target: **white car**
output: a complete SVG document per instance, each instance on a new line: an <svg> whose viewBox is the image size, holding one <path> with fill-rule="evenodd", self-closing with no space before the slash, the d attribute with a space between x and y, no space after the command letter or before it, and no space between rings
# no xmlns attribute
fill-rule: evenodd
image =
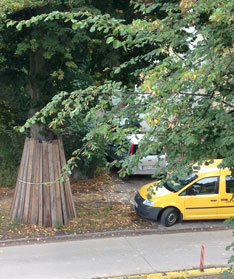
<svg viewBox="0 0 234 279"><path fill-rule="evenodd" d="M156 173L154 172L159 172L159 174L167 173L166 172L166 157L165 155L161 155L157 152L150 154L140 160L139 164L131 169L131 174L134 175L152 175ZM138 146L139 142L143 139L144 135L145 134L138 134L134 135L131 135L127 136L127 140L129 143L129 148L127 154L122 157L130 156L136 153ZM119 146L113 145L110 146L110 150L109 157L113 160L117 160L122 159L116 155L118 147Z"/></svg>

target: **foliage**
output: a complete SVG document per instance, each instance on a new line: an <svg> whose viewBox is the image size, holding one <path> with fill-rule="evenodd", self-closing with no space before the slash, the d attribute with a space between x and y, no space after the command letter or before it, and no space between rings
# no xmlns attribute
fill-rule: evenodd
<svg viewBox="0 0 234 279"><path fill-rule="evenodd" d="M234 267L233 265L234 261L234 257L233 255L229 258L228 263L229 265L230 263L230 267L229 270L224 273L224 278L230 278L230 274L232 274L232 279L234 276ZM234 228L234 218L231 218L227 220L226 219L225 224L227 224L232 228ZM234 251L234 242L232 243L227 247L226 246L226 250L229 250ZM234 237L234 233L233 231L233 235Z"/></svg>
<svg viewBox="0 0 234 279"><path fill-rule="evenodd" d="M8 130L6 131L0 131L0 151L1 149L0 158L0 187L3 186L13 186L16 181L17 172L21 157L22 149L23 148L24 136L12 130Z"/></svg>
<svg viewBox="0 0 234 279"><path fill-rule="evenodd" d="M155 3L147 2L142 4L134 1L135 12L143 15L129 24L123 20L89 10L80 9L69 11L60 10L36 14L27 19L20 20L13 18L7 20L7 27L11 30L15 27L18 31L29 30L38 26L42 30L47 29L50 24L58 26L62 29L61 34L66 35L70 32L87 30L94 35L93 39L103 33L106 37L106 43L118 51L122 49L130 55L128 60L112 68L110 77L115 78L120 73L128 69L138 87L138 91L133 87L133 83L127 84L109 81L99 86L90 86L85 89L74 91L70 93L64 91L53 98L42 111L26 122L21 131L38 121L49 123L50 128L55 129L63 124L65 120L80 114L85 115L85 120L96 124L96 128L91 130L86 136L83 153L75 152L75 157L93 151L95 147L91 140L95 134L103 135L108 142L115 141L119 143L120 148L126 133L132 132L130 128L120 130L113 116L124 118L123 114L133 115L138 119L143 112L147 121L151 123L151 127L146 136L146 143L153 142L153 147L158 150L164 150L168 155L169 167L179 169L194 162L211 159L219 157L224 158L223 165L234 169L232 155L234 150L233 133L233 98L232 89L233 79L232 75L233 69L232 28L233 20L230 1L223 0L221 8L219 1L195 1L184 0L171 2L159 1ZM148 145L143 142L136 155L132 157L123 165L127 170L149 151ZM63 48L59 49L53 45L47 46L43 39L44 56L49 60L58 53L64 52ZM69 49L69 54L64 58L67 63L74 53ZM113 98L123 101L113 106ZM130 68L140 63L141 67ZM24 47L19 52L26 52ZM187 155L178 160L183 154ZM107 73L111 68L107 68Z"/></svg>
<svg viewBox="0 0 234 279"><path fill-rule="evenodd" d="M9 107L2 103L0 103L1 114L0 117L0 186L11 186L16 182L17 169L20 161L23 145L24 136L15 131L14 131L13 127L16 123L14 119L15 117L14 113ZM20 117L18 120L20 121Z"/></svg>
<svg viewBox="0 0 234 279"><path fill-rule="evenodd" d="M92 84L97 85L102 84L105 79L109 77L109 71L103 71L107 66L112 67L120 63L122 50L117 51L105 43L105 34L97 29L90 30L81 25L87 18L93 18L93 22L98 21L100 14L107 12L120 19L125 17L128 22L132 16L128 1L101 1L94 0L64 1L26 1L13 1L5 0L1 2L0 15L0 102L11 111L11 119L7 128L0 125L1 133L5 133L6 129L11 132L11 138L14 134L13 126L22 126L26 119L47 104L52 97L62 90L70 92L76 89L83 89ZM11 158L14 168L18 161L15 156L9 157L6 152L5 158ZM9 120L1 109L0 122L4 118L5 122ZM2 136L0 140L0 145L4 145ZM80 138L84 134L78 135L76 130L75 135ZM45 119L41 118L43 125L45 124ZM79 30L76 22L80 22ZM74 130L71 126L70 132ZM73 16L76 20L73 23ZM98 160L89 158L88 160ZM96 163L91 163L94 167ZM35 121L32 126L36 125Z"/></svg>
<svg viewBox="0 0 234 279"><path fill-rule="evenodd" d="M102 134L108 142L116 142L121 147L126 134L137 130L119 128L114 116L120 120L127 114L139 119L143 112L145 119L152 125L136 154L123 163L123 167L129 174L131 168L143 156L150 152L150 147L168 153L169 168L179 170L195 162L217 158L224 158L222 167L227 166L233 171L234 167L232 158L234 150L233 117L234 97L232 92L233 86L233 65L232 30L233 18L230 2L226 0L222 1L222 7L219 1L195 1L183 0L170 2L160 1L153 3L149 2L142 4L134 1L135 12L143 13L141 19L134 20L129 24L108 15L86 13L74 13L54 12L33 17L28 21L9 21L8 25L16 25L16 28L25 28L32 25L57 20L72 23L71 28L76 30L85 28L92 32L97 30L106 34L106 42L117 50L122 49L133 56L117 67L112 68L111 76L115 77L126 69L130 69L130 73L134 78L137 89L125 84L113 81L107 81L101 86L91 86L83 90L76 90L71 93L63 92L57 95L37 114L25 123L22 131L36 121L49 121L50 127L54 129L64 123L65 119L74 117L80 114L85 114L86 120L96 124L96 128L91 130L86 136L83 152L90 152L95 148L91 140L95 134ZM132 70L131 66L139 63L143 67ZM73 156L78 157L83 153L75 152ZM139 56L133 51L141 49ZM118 100L117 104L113 105L113 99Z"/></svg>
<svg viewBox="0 0 234 279"><path fill-rule="evenodd" d="M93 153L86 154L82 154L76 162L76 168L80 171L82 175L89 178L99 174L106 169L106 145L105 141L103 137L96 134L92 140L96 147ZM95 125L85 124L79 116L74 119L70 120L66 122L63 129L57 131L58 134L62 135L64 144L65 151L67 159L71 158L71 161L73 161L73 153L74 149L78 149L82 148L85 136L90 130L94 128Z"/></svg>

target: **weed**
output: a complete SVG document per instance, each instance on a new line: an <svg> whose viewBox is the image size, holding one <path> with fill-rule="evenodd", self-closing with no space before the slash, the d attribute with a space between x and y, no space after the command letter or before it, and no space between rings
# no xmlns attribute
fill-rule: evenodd
<svg viewBox="0 0 234 279"><path fill-rule="evenodd" d="M22 226L23 225L17 222L9 222L7 225L8 230L14 231L22 229L21 228Z"/></svg>

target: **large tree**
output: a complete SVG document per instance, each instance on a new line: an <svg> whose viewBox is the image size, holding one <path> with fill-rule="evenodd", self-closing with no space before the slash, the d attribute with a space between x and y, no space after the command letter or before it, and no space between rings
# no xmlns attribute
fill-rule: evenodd
<svg viewBox="0 0 234 279"><path fill-rule="evenodd" d="M128 5L126 1L119 1L115 3L108 1L99 2L94 0L64 1L57 0L53 1L13 1L5 0L1 2L0 13L0 63L1 79L0 104L5 108L9 108L9 114L18 120L13 123L20 126L25 119L25 116L30 117L37 114L40 109L47 104L50 99L62 90L71 91L84 88L92 84L99 85L108 73L103 73L102 69L108 66L112 67L119 62L122 50L114 53L112 47L106 45L103 33L85 28L85 21L92 18L95 23L95 16L108 11L120 18L125 17L129 21ZM65 189L64 201L59 198L63 191L63 186L55 183L58 176L56 154L53 160L50 154L54 147L49 145L49 141L57 139L57 131L53 130L47 124L45 118L41 118L41 123L34 121L28 132L32 140L26 141L17 183L16 193L13 202L11 213L13 219L20 222L37 222L43 214L36 216L40 209L45 204L45 211L52 209L52 223L46 212L44 216L44 224L41 219L39 224L55 225L57 221L55 213L61 216L61 207L66 207L65 200L71 204L69 196L71 191ZM77 21L84 25L82 30L75 27ZM61 157L61 143L57 148ZM79 115L75 120L82 120L83 115ZM42 156L43 166L37 161ZM123 8L128 13L123 15ZM36 176L42 173L41 178ZM19 206L19 215L16 211ZM69 220L66 216L65 223ZM38 155L39 149L42 155ZM49 168L50 174L46 173ZM47 199L50 194L51 200ZM63 217L68 213L64 212ZM57 173L52 174L53 170ZM29 211L33 209L34 213Z"/></svg>
<svg viewBox="0 0 234 279"><path fill-rule="evenodd" d="M113 48L105 44L105 34L96 30L89 30L89 28L77 29L75 23L70 20L74 17L82 23L89 17L107 12L118 18L125 18L129 23L134 15L131 11L128 1L94 1L89 0L69 1L15 1L3 0L0 7L0 105L5 109L0 112L1 121L8 124L0 127L1 136L0 140L1 152L0 157L5 165L13 162L13 169L19 160L18 156L11 156L8 148L9 140L13 144L13 139L22 146L21 137L13 130L13 126L21 126L31 116L45 106L52 97L62 90L71 91L84 88L90 85L99 85L109 76L109 72L102 71L107 67L113 67L121 62L123 51L113 51ZM39 139L50 139L54 137L53 131L49 129L43 119L41 124L33 123L28 134ZM66 126L72 126L72 130L77 122L74 133L84 135L80 128L84 115L80 115L73 121L66 122ZM45 15L50 15L49 20L43 20ZM19 146L15 143L14 150ZM69 143L68 149L72 149ZM59 16L63 14L63 19ZM66 14L68 18L65 22ZM38 16L42 20L37 20ZM6 110L11 113L6 114Z"/></svg>

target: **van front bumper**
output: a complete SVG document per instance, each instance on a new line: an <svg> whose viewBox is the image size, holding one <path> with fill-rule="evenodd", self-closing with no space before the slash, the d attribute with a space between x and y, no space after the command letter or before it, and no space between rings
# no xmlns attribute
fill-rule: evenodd
<svg viewBox="0 0 234 279"><path fill-rule="evenodd" d="M143 202L146 200L142 198L139 193L137 193L134 200L135 205L135 209L138 215L146 219L157 221L159 215L162 210L162 208L160 207L154 207L146 205Z"/></svg>

